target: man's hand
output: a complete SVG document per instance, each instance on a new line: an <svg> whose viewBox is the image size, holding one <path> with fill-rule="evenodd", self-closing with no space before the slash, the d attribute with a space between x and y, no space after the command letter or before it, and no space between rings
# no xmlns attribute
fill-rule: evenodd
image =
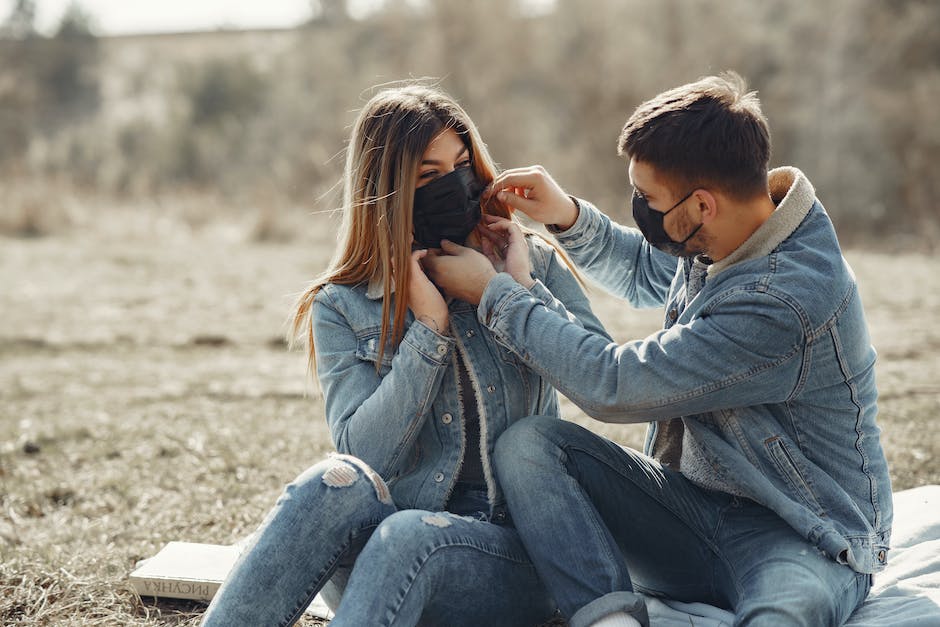
<svg viewBox="0 0 940 627"><path fill-rule="evenodd" d="M579 212L578 207L542 166L536 165L531 167L506 170L494 179L490 187L491 193L496 193L499 200L521 211L534 220L544 224L553 225L562 230L570 228L577 219Z"/></svg>
<svg viewBox="0 0 940 627"><path fill-rule="evenodd" d="M424 268L429 278L449 296L456 298L475 305L478 304L488 283L497 273L489 259L475 250L461 246L447 240L441 242L442 254L429 254L424 260Z"/></svg>

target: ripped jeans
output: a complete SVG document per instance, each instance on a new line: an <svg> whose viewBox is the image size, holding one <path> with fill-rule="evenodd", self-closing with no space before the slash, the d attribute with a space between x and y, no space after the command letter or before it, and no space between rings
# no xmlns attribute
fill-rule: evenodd
<svg viewBox="0 0 940 627"><path fill-rule="evenodd" d="M497 625L515 626L537 625L553 617L554 605L537 575L513 526L487 521L488 504L485 486L458 485L446 511L397 510L383 481L362 460L336 454L308 469L287 486L212 601L203 619L203 626L289 626L296 621L319 591L336 614L330 626Z"/></svg>

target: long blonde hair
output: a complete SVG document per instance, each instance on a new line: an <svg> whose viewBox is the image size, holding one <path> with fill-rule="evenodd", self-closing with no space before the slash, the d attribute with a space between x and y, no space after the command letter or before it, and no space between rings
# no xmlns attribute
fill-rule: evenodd
<svg viewBox="0 0 940 627"><path fill-rule="evenodd" d="M317 294L328 283L347 285L378 282L383 286L381 327L378 360L380 364L387 346L397 347L404 333L410 265L414 187L420 162L431 140L445 129L453 129L468 147L475 173L481 182L489 183L496 177L497 168L471 119L458 103L441 91L419 84L383 89L371 98L361 111L354 125L347 150L343 186L343 218L338 249L328 269L311 282L295 304L288 339L290 344L302 339L307 348L309 369L315 373L316 359L311 307ZM495 199L482 207L484 213L511 218L511 210ZM392 291L397 295L392 312Z"/></svg>

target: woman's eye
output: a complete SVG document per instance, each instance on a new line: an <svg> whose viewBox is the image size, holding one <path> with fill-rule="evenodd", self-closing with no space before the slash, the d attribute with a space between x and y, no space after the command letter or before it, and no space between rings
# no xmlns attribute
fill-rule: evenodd
<svg viewBox="0 0 940 627"><path fill-rule="evenodd" d="M463 168L466 167L470 167L472 163L470 159L469 158L460 162L455 165L455 169Z"/></svg>
<svg viewBox="0 0 940 627"><path fill-rule="evenodd" d="M437 171L433 170L429 170L419 174L419 180L429 180L437 176Z"/></svg>

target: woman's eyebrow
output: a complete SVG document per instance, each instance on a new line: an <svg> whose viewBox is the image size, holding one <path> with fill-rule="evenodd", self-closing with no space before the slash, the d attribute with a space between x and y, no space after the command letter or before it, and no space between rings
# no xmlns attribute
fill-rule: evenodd
<svg viewBox="0 0 940 627"><path fill-rule="evenodd" d="M442 163L440 160L426 159L421 161L421 165L439 165ZM465 145L457 154L454 160L455 162L461 158L464 154L468 152L468 149Z"/></svg>

